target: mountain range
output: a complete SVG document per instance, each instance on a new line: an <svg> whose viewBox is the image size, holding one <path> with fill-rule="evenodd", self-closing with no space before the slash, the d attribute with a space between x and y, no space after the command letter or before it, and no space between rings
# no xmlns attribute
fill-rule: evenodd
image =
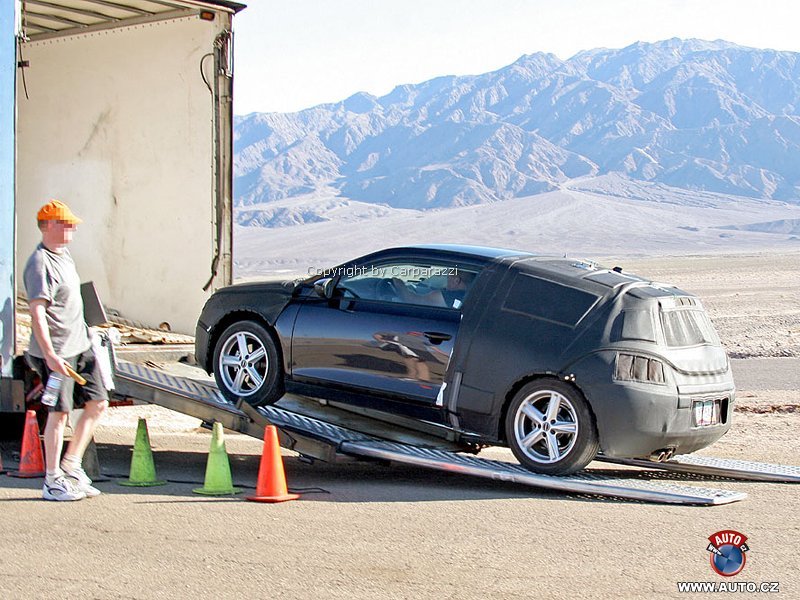
<svg viewBox="0 0 800 600"><path fill-rule="evenodd" d="M331 211L342 211L348 204L371 217L390 209L426 210L488 204L560 190L577 181L627 180L661 188L800 203L800 54L742 47L728 42L672 39L655 43L637 43L622 49L590 49L565 60L544 52L524 56L504 68L482 75L441 77L415 85L400 85L382 98L360 92L338 103L325 104L294 113L254 113L234 118L235 203L238 224L278 227L329 220ZM295 204L277 201L304 198L316 201Z"/></svg>

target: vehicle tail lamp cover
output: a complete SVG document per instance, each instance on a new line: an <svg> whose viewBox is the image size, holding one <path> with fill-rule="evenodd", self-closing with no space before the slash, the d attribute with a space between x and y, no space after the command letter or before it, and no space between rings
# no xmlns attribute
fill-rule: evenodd
<svg viewBox="0 0 800 600"><path fill-rule="evenodd" d="M663 364L660 360L643 356L623 353L617 355L615 379L621 381L632 381L661 384L665 383L664 369Z"/></svg>

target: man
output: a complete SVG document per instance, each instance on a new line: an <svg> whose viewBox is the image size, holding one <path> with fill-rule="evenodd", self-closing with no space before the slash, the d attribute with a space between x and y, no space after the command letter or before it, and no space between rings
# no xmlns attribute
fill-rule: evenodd
<svg viewBox="0 0 800 600"><path fill-rule="evenodd" d="M448 274L446 287L441 292L443 306L459 309L463 305L463 301L467 292L471 286L475 278L475 273L468 271L462 271L456 270L455 272Z"/></svg>
<svg viewBox="0 0 800 600"><path fill-rule="evenodd" d="M444 289L418 294L410 289L401 279L394 277L390 280L393 288L398 297L402 301L414 304L460 309L463 304L464 297L474 281L476 274L470 271L463 271L455 268L452 272L448 273Z"/></svg>
<svg viewBox="0 0 800 600"><path fill-rule="evenodd" d="M84 319L79 277L67 247L80 221L67 205L57 200L52 200L39 209L36 219L43 239L28 260L23 275L31 313L33 334L28 352L28 361L46 383L51 373L57 373L64 378L56 404L50 408L44 434L46 476L43 488L43 499L69 502L101 494L82 468L82 458L101 415L108 405L108 394L102 384L101 374L92 350L88 329ZM59 465L65 427L69 413L74 408L84 408L84 414L75 428L73 436ZM77 386L68 373L67 364L86 379L86 385Z"/></svg>

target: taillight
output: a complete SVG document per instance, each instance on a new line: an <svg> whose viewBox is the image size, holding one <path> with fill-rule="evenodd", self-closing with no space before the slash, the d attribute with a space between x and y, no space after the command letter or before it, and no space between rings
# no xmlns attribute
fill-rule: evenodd
<svg viewBox="0 0 800 600"><path fill-rule="evenodd" d="M661 384L665 384L664 366L660 360L644 356L624 353L618 353L616 362L615 379L621 381L634 381L648 383Z"/></svg>

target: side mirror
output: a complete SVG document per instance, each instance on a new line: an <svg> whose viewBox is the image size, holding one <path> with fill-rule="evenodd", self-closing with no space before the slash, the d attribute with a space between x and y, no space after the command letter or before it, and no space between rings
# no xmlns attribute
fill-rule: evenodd
<svg viewBox="0 0 800 600"><path fill-rule="evenodd" d="M330 299L333 297L334 287L334 282L332 278L323 278L314 283L314 290L317 295L322 298Z"/></svg>

